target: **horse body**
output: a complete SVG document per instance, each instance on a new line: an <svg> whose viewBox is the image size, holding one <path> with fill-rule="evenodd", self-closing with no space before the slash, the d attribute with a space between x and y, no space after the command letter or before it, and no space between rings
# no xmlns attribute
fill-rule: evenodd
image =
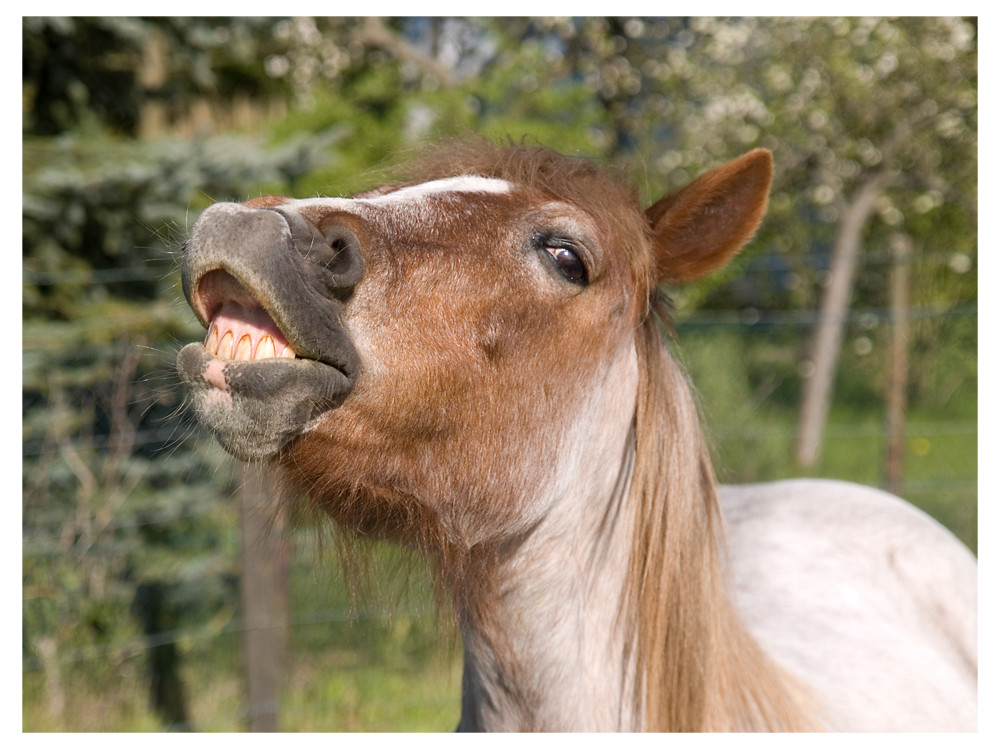
<svg viewBox="0 0 1000 750"><path fill-rule="evenodd" d="M898 498L870 488L834 481L798 480L767 484L720 488L720 500L727 522L732 597L753 634L781 666L810 686L819 704L821 722L840 731L975 731L977 720L977 570L973 555L939 524Z"/></svg>
<svg viewBox="0 0 1000 750"><path fill-rule="evenodd" d="M200 420L240 459L265 460L299 493L352 533L416 546L428 555L453 603L465 650L461 730L633 730L968 729L975 724L975 563L957 541L900 502L859 489L820 483L717 490L687 379L662 343L657 285L694 279L724 264L753 234L766 206L771 170L770 154L756 150L713 171L641 212L633 192L592 165L539 149L462 146L436 153L410 179L349 198L292 199L270 196L241 204L217 204L202 214L187 245L183 273L185 295L208 331L205 343L185 346L177 362Z"/></svg>
<svg viewBox="0 0 1000 750"><path fill-rule="evenodd" d="M977 701L976 565L972 554L935 521L899 499L871 488L835 481L791 480L769 484L720 487L720 500L727 527L728 590L741 617L773 662L809 690L804 704L818 728L836 731L976 731ZM628 682L631 675L621 669L622 628L615 608L607 606L620 591L628 546L607 541L600 558L589 557L590 546L567 534L560 542L540 532L532 540L541 549L536 561L532 550L521 550L504 579L508 586L503 609L497 616L499 634L467 626L462 729L516 730L529 727L574 731L635 729ZM513 670L491 674L490 666L500 663L492 644L513 638L520 659L532 665L525 675ZM602 507L582 500L576 508ZM753 723L726 728L754 729Z"/></svg>

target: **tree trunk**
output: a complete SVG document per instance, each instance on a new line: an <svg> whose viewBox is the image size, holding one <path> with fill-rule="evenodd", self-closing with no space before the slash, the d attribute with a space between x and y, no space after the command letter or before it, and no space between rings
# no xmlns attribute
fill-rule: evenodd
<svg viewBox="0 0 1000 750"><path fill-rule="evenodd" d="M168 78L168 53L167 42L160 30L155 30L150 35L143 52L143 60L138 73L138 81L142 88L143 100L141 107L138 127L139 137L145 139L159 137L166 133L169 128L168 108L159 95Z"/></svg>
<svg viewBox="0 0 1000 750"><path fill-rule="evenodd" d="M906 407L907 401L910 285L910 266L912 254L912 242L908 236L896 233L891 240L893 263L890 280L891 332L889 374L887 393L887 436L885 472L886 489L894 494L901 496L904 470Z"/></svg>
<svg viewBox="0 0 1000 750"><path fill-rule="evenodd" d="M45 680L45 703L50 719L61 722L65 709L66 703L66 695L60 667L58 661L58 646L56 638L51 636L38 636L33 639L33 645L41 663Z"/></svg>
<svg viewBox="0 0 1000 750"><path fill-rule="evenodd" d="M811 370L806 375L795 453L796 462L803 467L812 467L818 458L828 415L858 257L861 249L863 231L875 207L875 201L889 180L888 172L880 172L862 184L841 213L832 253L829 283L823 293L811 356Z"/></svg>
<svg viewBox="0 0 1000 750"><path fill-rule="evenodd" d="M163 637L176 629L178 622L177 613L168 601L168 584L161 581L147 581L138 585L131 609L139 620L147 639L146 657L150 684L150 704L171 731L190 731L185 688L181 674L181 655L174 636Z"/></svg>

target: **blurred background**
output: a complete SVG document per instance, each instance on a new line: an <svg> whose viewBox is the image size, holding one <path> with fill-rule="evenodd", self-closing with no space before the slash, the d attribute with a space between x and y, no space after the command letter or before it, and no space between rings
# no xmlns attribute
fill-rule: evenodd
<svg viewBox="0 0 1000 750"><path fill-rule="evenodd" d="M30 731L452 730L458 721L461 665L459 639L437 608L420 561L399 550L376 548L365 591L350 593L323 523L289 523L281 534L252 511L268 494L196 427L185 409L173 363L180 346L204 334L182 300L178 270L179 246L201 210L216 200L244 200L260 194L345 195L373 186L398 153L435 138L472 133L521 139L628 168L646 204L723 161L759 145L774 151L776 175L769 215L757 237L729 269L693 286L672 289L676 355L688 366L699 393L721 481L742 482L806 475L844 478L892 489L926 510L977 550L977 28L975 19L866 19L30 18L23 18L22 172L23 184L22 340L23 730Z"/></svg>

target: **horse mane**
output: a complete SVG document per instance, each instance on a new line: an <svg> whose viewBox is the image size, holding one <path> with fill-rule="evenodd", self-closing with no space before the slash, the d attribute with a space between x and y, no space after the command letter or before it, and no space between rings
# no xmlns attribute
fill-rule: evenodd
<svg viewBox="0 0 1000 750"><path fill-rule="evenodd" d="M662 317L662 305L655 302L635 335L640 374L635 421L636 456L629 503L634 510L634 543L624 606L627 632L636 634L629 655L636 668L634 705L642 709L646 731L799 731L815 728L805 719L812 711L807 695L763 653L736 614L725 592L724 570L725 534L712 466L687 376L666 349L658 322Z"/></svg>

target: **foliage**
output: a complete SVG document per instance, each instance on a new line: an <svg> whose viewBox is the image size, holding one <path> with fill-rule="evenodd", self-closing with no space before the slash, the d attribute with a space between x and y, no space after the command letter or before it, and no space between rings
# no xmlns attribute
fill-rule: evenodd
<svg viewBox="0 0 1000 750"><path fill-rule="evenodd" d="M260 54L268 50L271 22L265 19L241 18L100 18L26 17L22 23L23 79L29 103L25 113L27 131L37 135L51 136L74 131L107 128L121 135L135 136L139 131L143 107L156 100L176 111L187 109L193 96L204 94L231 99L240 91L259 96L275 89L271 80L259 66Z"/></svg>
<svg viewBox="0 0 1000 750"><path fill-rule="evenodd" d="M229 462L217 447L198 436L182 405L171 362L179 344L202 335L180 298L176 252L197 212L213 201L268 193L348 194L375 184L388 163L426 140L474 133L533 140L558 149L628 166L645 202L754 146L774 151L777 173L769 217L744 257L713 279L672 291L683 357L701 387L724 478L746 480L789 475L787 426L795 420L804 338L828 267L829 247L845 204L864 182L884 173L890 177L865 236L866 249L840 373L835 419L862 426L832 446L822 471L879 481L889 245L899 233L914 240L911 473L914 488L975 477L975 438L976 386L977 27L962 19L474 19L32 18L23 18L22 418L23 612L26 723L44 727L40 702L55 713L81 685L138 682L148 625L133 603L155 583L165 614L156 629L223 634L224 654L185 664L185 674L220 685L229 704L239 661L235 634L236 521ZM331 670L351 652L386 661L385 644L416 643L409 669L387 660L382 672L430 668L430 625L419 619L376 627L370 643L347 639L330 647ZM314 694L352 706L384 685L318 678L306 657L294 699ZM948 504L929 492L924 503L975 547L975 486ZM134 729L156 726L132 696L122 701ZM300 570L307 591L297 601L314 600L317 583ZM372 727L356 710L345 726ZM187 655L207 652L178 636ZM316 643L340 637L323 630ZM194 726L209 721L194 709Z"/></svg>
<svg viewBox="0 0 1000 750"><path fill-rule="evenodd" d="M26 664L39 666L47 644L54 642L61 653L135 640L150 630L169 630L202 623L232 609L237 571L236 515L227 499L231 491L221 450L192 437L193 426L183 413L172 361L177 342L199 337L198 326L182 306L174 254L192 213L219 198L245 198L270 185L276 190L294 190L298 179L325 160L336 133L289 138L273 148L224 135L186 143L168 139L138 142L97 135L25 140L23 211L23 431L24 616ZM141 592L156 592L162 614L156 622L130 618Z"/></svg>

